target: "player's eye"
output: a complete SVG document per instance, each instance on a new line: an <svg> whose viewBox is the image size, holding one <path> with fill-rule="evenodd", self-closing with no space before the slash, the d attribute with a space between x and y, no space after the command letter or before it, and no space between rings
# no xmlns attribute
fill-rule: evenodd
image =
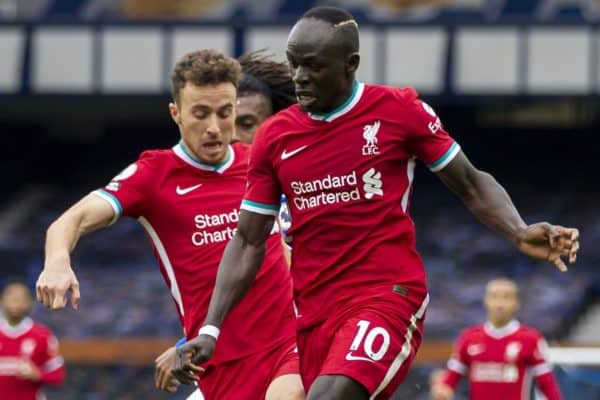
<svg viewBox="0 0 600 400"><path fill-rule="evenodd" d="M221 110L218 115L219 115L219 117L223 119L228 118L232 113L232 109L230 108L226 108L228 109Z"/></svg>
<svg viewBox="0 0 600 400"><path fill-rule="evenodd" d="M255 125L254 123L242 123L241 126L241 128L245 130L250 131L254 129Z"/></svg>
<svg viewBox="0 0 600 400"><path fill-rule="evenodd" d="M322 69L322 65L320 64L314 63L310 63L308 67L312 70L316 72L320 71Z"/></svg>
<svg viewBox="0 0 600 400"><path fill-rule="evenodd" d="M206 118L208 114L206 112L198 111L193 114L196 119L201 120L205 119Z"/></svg>

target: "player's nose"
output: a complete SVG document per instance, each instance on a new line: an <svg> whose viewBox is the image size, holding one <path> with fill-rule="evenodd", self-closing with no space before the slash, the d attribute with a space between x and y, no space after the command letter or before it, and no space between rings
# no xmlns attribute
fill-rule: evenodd
<svg viewBox="0 0 600 400"><path fill-rule="evenodd" d="M212 136L218 135L220 132L220 130L216 116L213 115L209 120L208 123L206 130L207 133Z"/></svg>
<svg viewBox="0 0 600 400"><path fill-rule="evenodd" d="M302 67L303 66L299 66L294 70L293 75L293 80L296 85L301 87L306 86L309 82L309 77L306 68Z"/></svg>

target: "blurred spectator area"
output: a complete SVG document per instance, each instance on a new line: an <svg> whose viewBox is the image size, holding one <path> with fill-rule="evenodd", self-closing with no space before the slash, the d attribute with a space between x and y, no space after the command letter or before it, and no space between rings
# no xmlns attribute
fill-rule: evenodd
<svg viewBox="0 0 600 400"><path fill-rule="evenodd" d="M227 18L233 13L235 5L235 0L180 0L176 1L154 0L92 0L85 3L82 7L82 11L83 15L88 17L99 16L115 16L132 19L170 19Z"/></svg>
<svg viewBox="0 0 600 400"><path fill-rule="evenodd" d="M348 9L360 16L379 20L426 20L438 17L451 16L481 17L489 19L495 19L505 16L517 16L544 19L551 19L559 17L582 17L588 20L596 20L600 14L600 2L596 0L308 0L304 1L288 0L179 0L175 1L167 0L0 0L0 18L9 19L15 18L38 19L59 17L83 18L168 19L221 19L236 16L245 16L263 18L275 18L279 16L297 16L314 5L337 5Z"/></svg>

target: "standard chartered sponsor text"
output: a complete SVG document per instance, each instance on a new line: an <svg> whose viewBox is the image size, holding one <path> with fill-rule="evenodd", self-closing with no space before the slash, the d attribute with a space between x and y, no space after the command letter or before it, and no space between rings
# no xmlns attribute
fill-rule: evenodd
<svg viewBox="0 0 600 400"><path fill-rule="evenodd" d="M199 214L194 217L195 225L197 229L203 229L207 227L213 227L230 223L239 223L239 212L237 209L233 209L233 210L227 213L215 214L217 215Z"/></svg>
<svg viewBox="0 0 600 400"><path fill-rule="evenodd" d="M197 214L194 218L194 224L195 230L192 234L191 239L192 243L196 246L201 246L215 243L224 242L231 240L237 231L237 225L239 221L239 210L234 208L231 212L209 215L211 214ZM278 224L274 224L271 234L279 233L279 228ZM206 228L214 228L209 230Z"/></svg>
<svg viewBox="0 0 600 400"><path fill-rule="evenodd" d="M346 175L337 176L327 175L326 177L309 181L292 181L290 184L292 191L295 195L293 199L295 207L299 210L303 210L325 205L360 200L361 196L357 184L356 171L353 171Z"/></svg>
<svg viewBox="0 0 600 400"><path fill-rule="evenodd" d="M194 218L194 225L197 230L193 233L191 238L192 242L195 246L199 246L226 241L229 241L234 235L237 229L237 224L239 220L239 210L235 209L227 213L223 213L211 215L207 214L197 214ZM209 231L205 228L217 228L219 229ZM235 224L236 227L232 228L229 224Z"/></svg>

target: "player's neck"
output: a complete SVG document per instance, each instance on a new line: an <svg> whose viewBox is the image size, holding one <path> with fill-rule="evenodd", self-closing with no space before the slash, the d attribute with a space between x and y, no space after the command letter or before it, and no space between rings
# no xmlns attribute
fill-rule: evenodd
<svg viewBox="0 0 600 400"><path fill-rule="evenodd" d="M496 326L489 319L484 325L484 331L490 336L496 339L501 339L507 336L512 334L518 330L520 325L517 320L513 319L505 323L501 321L496 321Z"/></svg>
<svg viewBox="0 0 600 400"><path fill-rule="evenodd" d="M329 114L341 108L348 103L353 96L355 92L358 85L358 81L353 77L346 89L342 92L340 94L330 109L325 111L319 112L319 114Z"/></svg>
<svg viewBox="0 0 600 400"><path fill-rule="evenodd" d="M506 328L516 320L512 317L511 319L502 321L494 321L490 319L488 319L488 324L495 329L500 330Z"/></svg>
<svg viewBox="0 0 600 400"><path fill-rule="evenodd" d="M15 327L22 323L26 316L18 317L5 316L4 318L9 326L11 327Z"/></svg>
<svg viewBox="0 0 600 400"><path fill-rule="evenodd" d="M180 142L180 143L186 153L190 155L192 159L201 164L203 164L209 166L217 167L227 162L229 155L229 147L230 145L227 146L228 148L225 155L222 160L214 162L207 161L203 160L188 146L187 145L183 139Z"/></svg>

